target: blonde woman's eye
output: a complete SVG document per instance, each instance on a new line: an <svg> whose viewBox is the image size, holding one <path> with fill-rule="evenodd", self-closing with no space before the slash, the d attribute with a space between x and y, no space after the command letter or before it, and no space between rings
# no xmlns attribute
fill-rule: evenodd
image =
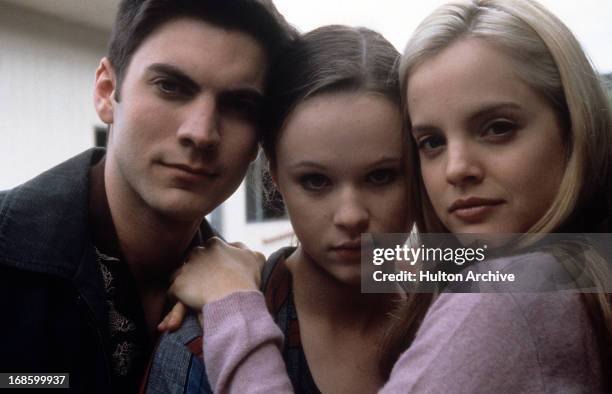
<svg viewBox="0 0 612 394"><path fill-rule="evenodd" d="M490 124L485 128L484 135L487 136L497 137L508 136L512 134L516 130L517 126L512 122L504 120L505 121L496 121Z"/></svg>

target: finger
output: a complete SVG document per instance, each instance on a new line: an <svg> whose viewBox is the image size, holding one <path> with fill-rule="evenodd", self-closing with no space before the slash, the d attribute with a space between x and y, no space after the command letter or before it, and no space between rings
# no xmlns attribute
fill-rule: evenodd
<svg viewBox="0 0 612 394"><path fill-rule="evenodd" d="M198 256L206 253L206 247L202 246L196 246L191 249L188 254L183 263L183 266L190 263L191 261L196 260Z"/></svg>
<svg viewBox="0 0 612 394"><path fill-rule="evenodd" d="M204 244L205 247L211 247L217 244L224 244L225 242L220 238L216 236L214 236L207 239Z"/></svg>
<svg viewBox="0 0 612 394"><path fill-rule="evenodd" d="M167 327L167 323L166 323L168 316L166 315L162 321L158 324L157 329L158 331L162 332L166 331Z"/></svg>
<svg viewBox="0 0 612 394"><path fill-rule="evenodd" d="M191 249L189 253L189 255L197 255L198 253L202 253L206 251L206 249L204 246L200 245L201 246L196 246Z"/></svg>
<svg viewBox="0 0 612 394"><path fill-rule="evenodd" d="M265 263L266 258L264 254L260 252L254 251L255 255L256 255L257 259L261 261L262 259Z"/></svg>
<svg viewBox="0 0 612 394"><path fill-rule="evenodd" d="M267 260L264 254L263 254L259 252L254 252L255 255L257 259L259 269L262 270L265 265Z"/></svg>
<svg viewBox="0 0 612 394"><path fill-rule="evenodd" d="M171 311L167 313L157 327L158 331L166 331L168 328L168 322L172 313L172 309Z"/></svg>
<svg viewBox="0 0 612 394"><path fill-rule="evenodd" d="M166 325L168 331L172 332L180 327L186 315L187 309L183 303L177 302L172 309L169 314L169 319Z"/></svg>
<svg viewBox="0 0 612 394"><path fill-rule="evenodd" d="M172 311L171 309L171 311L167 313L157 327L158 331L166 331L168 328L168 322L170 318Z"/></svg>
<svg viewBox="0 0 612 394"><path fill-rule="evenodd" d="M229 245L242 249L248 249L248 248L244 243L240 242L233 242L229 244Z"/></svg>

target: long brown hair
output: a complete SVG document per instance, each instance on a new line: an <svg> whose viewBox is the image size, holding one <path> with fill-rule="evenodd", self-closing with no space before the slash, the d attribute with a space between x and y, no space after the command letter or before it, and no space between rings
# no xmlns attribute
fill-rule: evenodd
<svg viewBox="0 0 612 394"><path fill-rule="evenodd" d="M265 107L264 124L262 136L262 147L272 169L276 167L276 147L283 130L285 122L292 112L300 103L322 94L342 92L352 92L375 93L388 100L401 110L398 69L400 54L382 35L366 28L356 28L338 25L331 25L316 29L295 40L276 62L271 67L267 102ZM380 351L380 375L386 380L398 356L404 348L396 348L392 352Z"/></svg>

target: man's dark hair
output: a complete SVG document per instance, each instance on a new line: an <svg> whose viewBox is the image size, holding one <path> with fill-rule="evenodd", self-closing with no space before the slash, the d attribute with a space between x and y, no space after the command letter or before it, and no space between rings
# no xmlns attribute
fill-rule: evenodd
<svg viewBox="0 0 612 394"><path fill-rule="evenodd" d="M184 16L196 18L220 27L231 30L235 30L248 34L261 44L268 56L270 63L274 60L283 47L296 36L296 32L284 19L276 9L271 0L122 0L118 11L111 35L108 56L116 75L116 100L119 100L121 84L130 61L134 53L142 43L156 28L173 19Z"/></svg>

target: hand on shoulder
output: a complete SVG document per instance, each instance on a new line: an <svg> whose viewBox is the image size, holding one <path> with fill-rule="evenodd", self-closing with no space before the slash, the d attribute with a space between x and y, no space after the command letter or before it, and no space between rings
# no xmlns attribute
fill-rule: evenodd
<svg viewBox="0 0 612 394"><path fill-rule="evenodd" d="M265 257L260 253L252 251L240 243L227 243L214 236L202 247L193 248L185 264L176 272L169 292L188 307L197 311L201 311L202 307L207 304L239 291L259 290L262 268L265 263Z"/></svg>

